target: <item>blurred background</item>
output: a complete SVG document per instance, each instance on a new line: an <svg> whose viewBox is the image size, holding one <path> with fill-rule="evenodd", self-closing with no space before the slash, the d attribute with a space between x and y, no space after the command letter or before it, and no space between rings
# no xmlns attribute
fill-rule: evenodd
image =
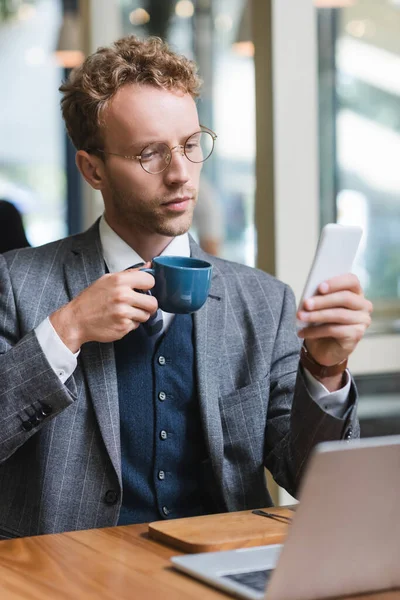
<svg viewBox="0 0 400 600"><path fill-rule="evenodd" d="M373 326L350 362L361 392L360 412L363 436L400 432L400 0L193 0L0 0L0 198L11 201L22 213L29 243L35 246L87 228L102 211L101 197L82 182L74 165L74 151L66 136L60 114L58 87L71 68L79 64L87 54L125 34L157 35L167 40L175 50L197 61L204 84L198 107L201 122L219 135L212 159L205 163L193 233L204 247L225 258L265 269L290 284L299 297L323 224L334 221L363 225L364 235L355 270L375 308Z"/></svg>

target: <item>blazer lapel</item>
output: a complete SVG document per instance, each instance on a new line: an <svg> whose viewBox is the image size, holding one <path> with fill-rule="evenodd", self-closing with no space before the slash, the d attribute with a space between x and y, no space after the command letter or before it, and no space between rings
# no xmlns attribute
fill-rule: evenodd
<svg viewBox="0 0 400 600"><path fill-rule="evenodd" d="M217 482L223 482L223 436L219 405L219 384L221 348L220 344L221 334L225 329L227 309L226 302L226 292L222 277L217 267L214 264L211 286L208 299L203 307L194 314L196 363L199 398L202 421L210 457ZM210 257L202 251L194 241L190 238L191 255L210 262Z"/></svg>
<svg viewBox="0 0 400 600"><path fill-rule="evenodd" d="M120 430L117 378L113 343L106 343L90 342L83 345L79 358L83 368L90 391L95 413L104 442L121 485ZM79 236L65 265L65 275L67 288L71 299L75 297L98 279L105 274L105 266L100 241L97 221L87 232Z"/></svg>

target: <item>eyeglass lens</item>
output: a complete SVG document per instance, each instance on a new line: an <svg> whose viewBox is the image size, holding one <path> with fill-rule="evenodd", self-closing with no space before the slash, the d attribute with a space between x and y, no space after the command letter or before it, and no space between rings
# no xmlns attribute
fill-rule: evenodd
<svg viewBox="0 0 400 600"><path fill-rule="evenodd" d="M152 174L156 174L161 172L167 168L171 161L171 150L165 143L153 143L144 148L141 153L141 165L146 171ZM214 142L213 136L208 131L202 131L194 134L187 139L184 146L184 153L187 159L194 163L200 163L205 161L211 154L213 150Z"/></svg>

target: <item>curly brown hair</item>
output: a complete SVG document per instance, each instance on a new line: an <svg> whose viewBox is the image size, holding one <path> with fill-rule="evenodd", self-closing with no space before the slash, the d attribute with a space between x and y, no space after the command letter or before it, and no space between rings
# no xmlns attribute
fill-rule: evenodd
<svg viewBox="0 0 400 600"><path fill-rule="evenodd" d="M68 133L76 149L94 149L101 148L103 143L101 126L103 122L102 118L113 97L122 86L132 83L146 84L169 90L175 90L191 94L193 98L198 97L201 81L197 74L197 68L194 62L173 52L165 42L157 37L150 37L142 40L132 35L119 39L110 47L102 47L87 58L82 65L72 71L68 79L59 88L63 95L61 102L62 113Z"/></svg>

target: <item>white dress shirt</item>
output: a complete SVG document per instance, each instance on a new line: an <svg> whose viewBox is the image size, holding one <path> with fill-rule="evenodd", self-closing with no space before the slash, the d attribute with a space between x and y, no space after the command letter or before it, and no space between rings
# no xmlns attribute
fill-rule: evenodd
<svg viewBox="0 0 400 600"><path fill-rule="evenodd" d="M35 330L38 341L50 365L63 384L71 376L77 365L77 359L79 351L75 354L70 351L61 340L51 324L47 317ZM145 262L128 244L121 239L107 223L103 215L100 221L99 230L104 259L110 273L122 271L139 262ZM347 381L346 385L338 391L330 393L324 386L305 369L304 370L307 386L311 396L326 411L339 418L343 415L350 388L350 378L346 370ZM161 254L163 256L190 256L190 250L189 237L187 233L173 239ZM173 314L163 312L163 332L168 328L174 316Z"/></svg>

